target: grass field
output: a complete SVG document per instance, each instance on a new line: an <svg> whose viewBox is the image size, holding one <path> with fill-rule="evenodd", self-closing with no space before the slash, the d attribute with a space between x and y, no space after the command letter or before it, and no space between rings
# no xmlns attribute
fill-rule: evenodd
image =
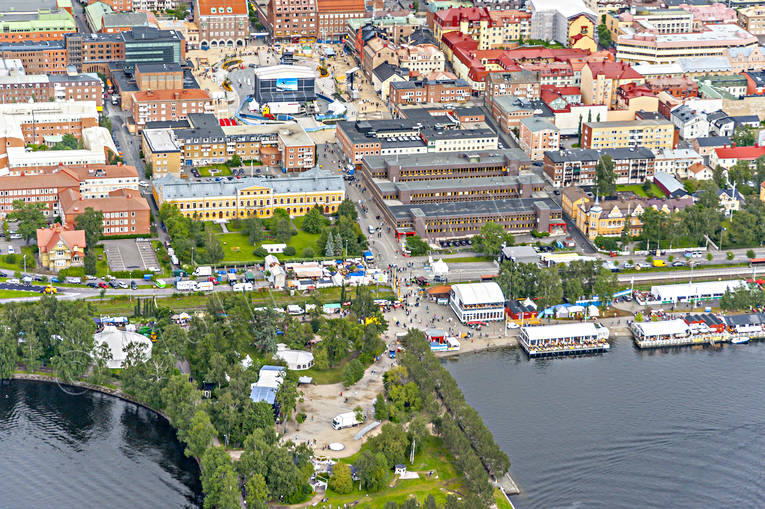
<svg viewBox="0 0 765 509"><path fill-rule="evenodd" d="M225 234L217 234L224 251L224 256L223 263L230 262L249 262L262 261L262 258L256 257L253 253L256 247L250 244L247 237L241 233L236 232ZM292 224L297 233L286 244L295 248L296 252L295 256L278 255L278 259L289 261L295 259L300 259L304 258L303 251L306 247L312 248L317 256L321 254L317 250L316 243L320 235L307 233L301 230L304 217L292 218ZM274 241L267 240L263 243L274 243Z"/></svg>
<svg viewBox="0 0 765 509"><path fill-rule="evenodd" d="M231 176L232 174L230 169L224 164L215 164L213 165L205 166L197 168L201 178L202 177L208 177Z"/></svg>
<svg viewBox="0 0 765 509"><path fill-rule="evenodd" d="M350 355L341 361L337 366L323 370L318 369L314 367L301 373L304 376L308 376L313 378L312 383L320 385L340 383L342 379L343 372L346 366L357 355Z"/></svg>
<svg viewBox="0 0 765 509"><path fill-rule="evenodd" d="M448 264L472 263L479 262L486 262L494 260L490 257L478 256L463 256L465 257L443 258L443 260Z"/></svg>
<svg viewBox="0 0 765 509"><path fill-rule="evenodd" d="M370 494L356 489L348 495L340 495L329 489L325 492L329 502L317 504L319 508L342 507L346 503L349 507L357 505L374 509L383 509L387 502L403 503L410 497L415 497L421 502L431 493L439 506L443 505L448 495L453 494L458 496L463 487L461 477L452 466L449 455L439 438L435 437L430 437L415 455L415 462L411 466L407 461L407 471L420 473L421 478L399 481L393 485L393 473L391 472L383 490ZM340 461L350 464L357 458L358 454ZM426 475L431 471L435 473L429 480Z"/></svg>
<svg viewBox="0 0 765 509"><path fill-rule="evenodd" d="M0 290L0 299L16 298L23 297L35 297L39 295L37 292L17 290L7 290L3 289L5 290Z"/></svg>
<svg viewBox="0 0 765 509"><path fill-rule="evenodd" d="M7 254L0 255L0 269L12 271L22 271L24 268L24 259L23 255L26 254L26 268L29 270L36 268L36 255L31 247L22 247L21 253L15 253L15 262L11 263L7 262L6 259Z"/></svg>
<svg viewBox="0 0 765 509"><path fill-rule="evenodd" d="M665 196L658 187L657 185L652 183L649 193L646 193L642 186L637 184L627 185L616 185L617 191L632 191L640 197L646 198L651 197L662 198Z"/></svg>

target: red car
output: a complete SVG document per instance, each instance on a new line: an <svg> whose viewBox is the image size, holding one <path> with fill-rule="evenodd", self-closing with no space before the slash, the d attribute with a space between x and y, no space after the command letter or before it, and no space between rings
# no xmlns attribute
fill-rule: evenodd
<svg viewBox="0 0 765 509"><path fill-rule="evenodd" d="M98 285L99 287L104 289L108 289L108 285L104 282L99 282Z"/></svg>

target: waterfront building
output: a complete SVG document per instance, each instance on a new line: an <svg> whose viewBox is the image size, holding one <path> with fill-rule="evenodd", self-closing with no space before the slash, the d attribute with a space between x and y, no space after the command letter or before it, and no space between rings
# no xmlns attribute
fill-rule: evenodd
<svg viewBox="0 0 765 509"><path fill-rule="evenodd" d="M501 321L505 319L505 300L502 290L496 282L484 282L482 283L469 283L452 285L450 292L449 303L451 308L455 313L458 319L464 324L468 324L480 322Z"/></svg>
<svg viewBox="0 0 765 509"><path fill-rule="evenodd" d="M608 341L609 329L601 325L590 322L572 323L554 325L528 326L521 327L519 340L522 347L530 357L552 355L567 355L604 352L610 348Z"/></svg>
<svg viewBox="0 0 765 509"><path fill-rule="evenodd" d="M738 288L746 285L745 280L725 280L723 281L713 281L652 286L650 292L653 297L658 303L669 304L715 300L720 298L724 295L726 291L734 291Z"/></svg>
<svg viewBox="0 0 765 509"><path fill-rule="evenodd" d="M158 206L168 203L176 206L183 215L202 220L245 218L250 216L271 217L275 208L283 208L292 217L305 215L314 206L319 205L326 214L334 213L345 197L345 187L342 175L332 171L325 171L315 168L298 176L269 179L262 177L245 177L234 180L192 182L180 179L170 174L154 180L154 196Z"/></svg>
<svg viewBox="0 0 765 509"><path fill-rule="evenodd" d="M633 336L637 345L641 348L652 346L670 346L686 344L690 341L692 334L691 326L682 319L640 322L633 322L630 326ZM699 343L705 342L700 340Z"/></svg>

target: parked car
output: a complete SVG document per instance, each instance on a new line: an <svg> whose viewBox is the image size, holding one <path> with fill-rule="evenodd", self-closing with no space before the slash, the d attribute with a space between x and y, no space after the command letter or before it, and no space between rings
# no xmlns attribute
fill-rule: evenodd
<svg viewBox="0 0 765 509"><path fill-rule="evenodd" d="M138 287L136 282L131 280L130 285L131 290L136 290Z"/></svg>
<svg viewBox="0 0 765 509"><path fill-rule="evenodd" d="M97 288L100 286L95 282L91 281L87 283L86 286L92 288Z"/></svg>
<svg viewBox="0 0 765 509"><path fill-rule="evenodd" d="M118 288L118 283L113 279L108 282L110 283L108 283L111 288L116 289Z"/></svg>
<svg viewBox="0 0 765 509"><path fill-rule="evenodd" d="M677 261L671 264L673 265L671 266L676 267L680 267L685 266L685 263L681 261Z"/></svg>
<svg viewBox="0 0 765 509"><path fill-rule="evenodd" d="M123 281L119 281L118 284L119 288L126 289L128 288L128 284L127 283Z"/></svg>
<svg viewBox="0 0 765 509"><path fill-rule="evenodd" d="M634 267L634 265L632 263L626 262L623 264L623 268L626 269L633 269Z"/></svg>
<svg viewBox="0 0 765 509"><path fill-rule="evenodd" d="M107 289L108 287L107 283L106 283L102 281L98 283L98 287L103 289Z"/></svg>

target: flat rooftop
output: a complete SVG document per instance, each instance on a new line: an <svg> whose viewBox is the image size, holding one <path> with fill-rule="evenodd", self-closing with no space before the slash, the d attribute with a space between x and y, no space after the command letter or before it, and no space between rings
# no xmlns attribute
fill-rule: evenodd
<svg viewBox="0 0 765 509"><path fill-rule="evenodd" d="M405 220L410 219L412 215L421 215L425 217L465 217L480 216L503 215L515 213L521 213L533 211L537 202L546 205L550 210L557 211L562 209L549 198L521 198L519 199L491 200L422 204L397 205L389 206L390 211L397 220Z"/></svg>
<svg viewBox="0 0 765 509"><path fill-rule="evenodd" d="M408 169L420 167L430 167L435 166L448 167L453 166L460 167L465 166L466 162L490 165L501 165L509 161L529 162L530 160L527 154L519 149L504 149L469 152L442 152L422 154L411 154L399 155L394 159L388 156L365 156L363 162L372 170L382 170L390 164L396 164Z"/></svg>
<svg viewBox="0 0 765 509"><path fill-rule="evenodd" d="M485 187L500 188L514 188L524 184L537 184L542 185L544 182L541 177L534 174L527 173L519 176L492 176L486 177L407 181L392 182L386 179L374 179L375 184L384 193L398 190L412 192L417 192L445 189L462 189L467 190L473 188Z"/></svg>
<svg viewBox="0 0 765 509"><path fill-rule="evenodd" d="M150 148L152 152L178 152L179 148L172 135L172 131L169 129L144 129L142 134Z"/></svg>

